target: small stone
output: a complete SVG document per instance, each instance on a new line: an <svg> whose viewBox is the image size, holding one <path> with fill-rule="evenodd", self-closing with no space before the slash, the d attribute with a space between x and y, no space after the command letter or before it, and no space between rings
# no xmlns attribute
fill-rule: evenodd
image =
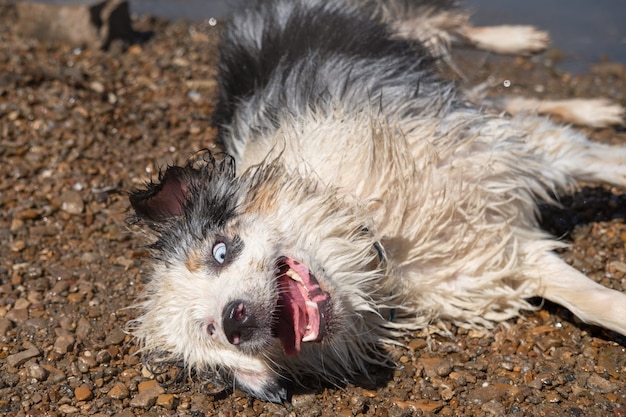
<svg viewBox="0 0 626 417"><path fill-rule="evenodd" d="M103 84L99 81L92 81L89 85L92 91L101 94L105 91L105 88Z"/></svg>
<svg viewBox="0 0 626 417"><path fill-rule="evenodd" d="M68 352L73 350L73 347L75 340L73 336L69 334L65 334L58 336L54 344L54 352L60 355L64 355Z"/></svg>
<svg viewBox="0 0 626 417"><path fill-rule="evenodd" d="M90 388L86 385L82 385L74 389L74 394L77 401L84 401L88 400L92 398L92 392Z"/></svg>
<svg viewBox="0 0 626 417"><path fill-rule="evenodd" d="M61 404L58 409L61 413L66 414L74 414L79 412L79 409L76 407L72 406L68 404Z"/></svg>
<svg viewBox="0 0 626 417"><path fill-rule="evenodd" d="M552 392L546 394L545 399L550 403L557 403L561 401L561 398L558 393Z"/></svg>
<svg viewBox="0 0 626 417"><path fill-rule="evenodd" d="M168 410L172 410L174 408L175 402L176 397L172 394L162 394L158 396L156 401L156 405L164 408Z"/></svg>
<svg viewBox="0 0 626 417"><path fill-rule="evenodd" d="M92 328L91 322L82 316L78 321L77 325L76 326L76 336L79 340L83 340L87 339L87 338L91 332Z"/></svg>
<svg viewBox="0 0 626 417"><path fill-rule="evenodd" d="M612 378L619 378L621 369L626 365L626 349L621 346L608 346L600 351L598 358L598 365L605 369L605 370Z"/></svg>
<svg viewBox="0 0 626 417"><path fill-rule="evenodd" d="M156 402L158 396L164 393L164 389L158 384L156 380L151 380L147 381L144 381L139 384L138 389L139 393L129 401L132 407L144 408L148 408L153 406Z"/></svg>
<svg viewBox="0 0 626 417"><path fill-rule="evenodd" d="M25 298L20 298L18 299L17 299L14 305L14 309L17 310L23 310L27 309L30 305L31 304L29 300Z"/></svg>
<svg viewBox="0 0 626 417"><path fill-rule="evenodd" d="M67 298L69 302L74 304L79 303L83 300L85 294L77 292L76 293L72 293L67 296Z"/></svg>
<svg viewBox="0 0 626 417"><path fill-rule="evenodd" d="M8 319L15 323L22 323L29 319L28 310L28 309L23 308L21 309L13 309L8 312L6 316Z"/></svg>
<svg viewBox="0 0 626 417"><path fill-rule="evenodd" d="M452 399L454 396L454 391L452 387L446 384L442 384L439 388L439 393L441 397L444 401L448 401Z"/></svg>
<svg viewBox="0 0 626 417"><path fill-rule="evenodd" d="M131 379L136 377L140 374L139 373L136 369L132 368L128 368L123 370L120 374L120 379L127 381L131 380Z"/></svg>
<svg viewBox="0 0 626 417"><path fill-rule="evenodd" d="M104 349L99 351L96 355L95 359L98 364L106 363L110 362L112 358L111 354L108 350Z"/></svg>
<svg viewBox="0 0 626 417"><path fill-rule="evenodd" d="M42 353L35 347L30 348L15 354L7 356L6 360L7 364L13 367L17 367L21 365L30 359L38 356Z"/></svg>
<svg viewBox="0 0 626 417"><path fill-rule="evenodd" d="M315 394L307 393L305 394L299 394L293 395L292 400L292 404L296 407L302 408L305 407L309 407L315 404L316 398Z"/></svg>
<svg viewBox="0 0 626 417"><path fill-rule="evenodd" d="M606 393L610 393L616 390L617 386L613 383L594 373L595 374L591 374L587 381L587 386L590 390L601 393L605 394Z"/></svg>
<svg viewBox="0 0 626 417"><path fill-rule="evenodd" d="M530 382L528 383L528 387L535 389L541 389L543 386L543 384L541 380L536 378Z"/></svg>
<svg viewBox="0 0 626 417"><path fill-rule="evenodd" d="M158 381L154 380L146 380L148 381L143 381L138 384L138 389L139 393L141 393L155 389L155 387L159 387Z"/></svg>
<svg viewBox="0 0 626 417"><path fill-rule="evenodd" d="M84 202L80 194L75 191L72 190L64 192L61 196L59 200L60 200L61 209L71 214L81 214L84 209Z"/></svg>
<svg viewBox="0 0 626 417"><path fill-rule="evenodd" d="M475 403L484 403L501 398L508 394L514 394L516 387L507 384L497 383L492 384L487 384L474 390L470 392L469 397L470 400Z"/></svg>
<svg viewBox="0 0 626 417"><path fill-rule="evenodd" d="M69 289L69 283L65 280L58 280L54 285L50 291L49 294L53 296L60 295L61 295Z"/></svg>
<svg viewBox="0 0 626 417"><path fill-rule="evenodd" d="M422 357L419 361L424 367L424 372L428 377L447 376L452 372L452 363L448 360L435 357L436 358L426 358Z"/></svg>
<svg viewBox="0 0 626 417"><path fill-rule="evenodd" d="M26 244L24 240L15 240L15 241L11 243L11 250L14 252L21 252L26 246Z"/></svg>
<svg viewBox="0 0 626 417"><path fill-rule="evenodd" d="M48 372L48 374L47 381L53 383L58 383L66 379L66 376L64 372L50 365L44 364L40 366Z"/></svg>
<svg viewBox="0 0 626 417"><path fill-rule="evenodd" d="M123 330L119 328L114 328L111 332L107 337L105 341L106 345L119 345L123 343L125 339L126 335L126 334Z"/></svg>
<svg viewBox="0 0 626 417"><path fill-rule="evenodd" d="M82 355L77 358L77 365L79 370L84 373L88 372L89 370L97 365L95 358L86 355Z"/></svg>
<svg viewBox="0 0 626 417"><path fill-rule="evenodd" d="M49 373L42 366L35 362L27 362L25 365L26 371L28 376L37 380L42 381L46 379Z"/></svg>
<svg viewBox="0 0 626 417"><path fill-rule="evenodd" d="M394 401L394 403L404 410L409 409L421 410L422 412L431 413L435 413L443 406L442 402L425 399L421 399L416 401Z"/></svg>
<svg viewBox="0 0 626 417"><path fill-rule="evenodd" d="M0 319L0 336L6 336L7 332L12 329L14 325L12 321L8 318L4 317Z"/></svg>
<svg viewBox="0 0 626 417"><path fill-rule="evenodd" d="M122 382L118 382L109 390L108 395L110 397L114 399L118 399L118 400L127 398L129 395L129 390L127 386L123 383Z"/></svg>
<svg viewBox="0 0 626 417"><path fill-rule="evenodd" d="M498 417L502 416L506 414L506 410L503 404L499 402L495 401L491 401L482 405L481 410L483 413L482 415L486 417Z"/></svg>

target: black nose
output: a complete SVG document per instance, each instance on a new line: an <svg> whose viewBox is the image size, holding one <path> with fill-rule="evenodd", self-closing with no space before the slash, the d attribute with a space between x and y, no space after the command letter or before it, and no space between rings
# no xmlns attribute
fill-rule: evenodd
<svg viewBox="0 0 626 417"><path fill-rule="evenodd" d="M224 309L223 314L223 328L226 336L229 342L234 345L238 345L249 340L253 337L254 331L258 328L254 315L248 311L244 302L240 300L236 300L227 305Z"/></svg>

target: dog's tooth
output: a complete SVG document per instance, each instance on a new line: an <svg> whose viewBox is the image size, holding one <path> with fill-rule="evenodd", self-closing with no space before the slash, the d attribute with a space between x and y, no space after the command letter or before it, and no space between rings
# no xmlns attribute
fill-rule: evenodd
<svg viewBox="0 0 626 417"><path fill-rule="evenodd" d="M288 276L295 281L300 282L298 283L304 284L304 282L300 276L298 275L296 271L292 269L289 269L284 273Z"/></svg>
<svg viewBox="0 0 626 417"><path fill-rule="evenodd" d="M306 305L310 308L315 309L317 311L318 311L318 307L317 303L310 301L306 301Z"/></svg>
<svg viewBox="0 0 626 417"><path fill-rule="evenodd" d="M318 337L318 334L314 332L310 333L311 334L306 335L302 338L302 342L307 342L316 341Z"/></svg>

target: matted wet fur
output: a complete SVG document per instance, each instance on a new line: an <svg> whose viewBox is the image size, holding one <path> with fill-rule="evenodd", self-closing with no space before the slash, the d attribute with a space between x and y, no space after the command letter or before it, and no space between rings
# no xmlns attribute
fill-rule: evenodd
<svg viewBox="0 0 626 417"><path fill-rule="evenodd" d="M458 97L454 83L437 78L433 47L405 39L372 4L362 11L324 1L266 1L235 16L224 31L220 54L219 99L214 116L221 144L229 156L203 153L183 167L170 167L153 183L130 196L136 215L155 231L153 270L133 329L146 355L157 361L180 361L202 372L210 372L257 398L284 402L289 388L313 379L339 383L366 376L369 364L388 364L381 346L406 332L447 321L466 327L489 326L533 308L526 300L537 295L561 304L586 322L626 334L626 296L597 284L559 259L553 251L564 245L538 228L537 203L553 203L553 196L570 189L578 180L606 182L626 187L626 149L589 142L580 132L533 115L499 116L485 113Z"/></svg>

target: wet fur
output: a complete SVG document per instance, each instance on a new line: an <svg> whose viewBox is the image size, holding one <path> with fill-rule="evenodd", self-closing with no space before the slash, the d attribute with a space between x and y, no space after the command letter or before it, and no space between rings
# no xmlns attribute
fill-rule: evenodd
<svg viewBox="0 0 626 417"><path fill-rule="evenodd" d="M219 99L214 116L220 143L229 156L202 155L183 167L170 167L156 182L130 196L135 214L155 231L153 270L133 331L150 357L163 361L183 361L187 366L214 373L254 396L268 401L285 401L289 388L312 378L338 384L367 374L368 365L388 363L380 347L400 334L447 320L461 326L490 326L534 307L525 300L536 295L561 303L585 321L626 334L626 296L596 284L558 258L552 251L564 245L538 228L537 203L552 203L554 195L569 190L578 180L601 181L626 187L626 148L590 143L580 132L532 115L492 116L469 105L457 95L455 85L437 77L433 48L400 36L374 6L358 11L346 5L278 0L264 3L234 17L224 33L221 48ZM304 343L300 354L288 357L272 333L277 299L276 260L285 255L304 263L333 298L322 343ZM240 299L255 319L254 337L237 346L229 342L221 329L226 304ZM216 262L214 249L223 242L228 250L223 263Z"/></svg>

